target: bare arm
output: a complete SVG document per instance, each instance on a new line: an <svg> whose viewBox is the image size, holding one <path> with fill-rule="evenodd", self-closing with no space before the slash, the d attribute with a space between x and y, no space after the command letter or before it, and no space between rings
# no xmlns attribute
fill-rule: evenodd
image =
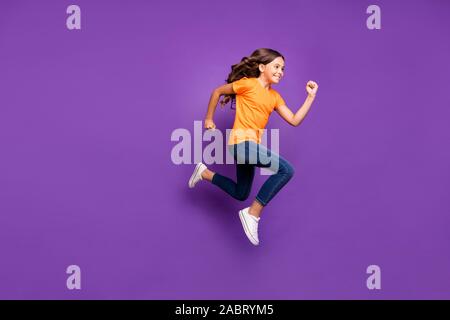
<svg viewBox="0 0 450 320"><path fill-rule="evenodd" d="M308 113L313 102L318 88L318 84L312 81L307 82L307 89L308 95L303 104L295 114L285 105L279 106L276 110L281 117L287 122L293 126L298 126L304 119Z"/></svg>
<svg viewBox="0 0 450 320"><path fill-rule="evenodd" d="M205 126L203 126L207 129L214 129L215 125L213 121L213 117L215 112L216 107L218 103L220 96L226 94L234 94L233 88L231 83L220 86L215 89L214 89L210 97L209 103L208 104L208 108L205 119Z"/></svg>

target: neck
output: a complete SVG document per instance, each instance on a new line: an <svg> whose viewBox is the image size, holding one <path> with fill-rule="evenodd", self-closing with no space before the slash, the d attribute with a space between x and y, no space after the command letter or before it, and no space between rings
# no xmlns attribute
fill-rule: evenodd
<svg viewBox="0 0 450 320"><path fill-rule="evenodd" d="M270 88L270 83L264 78L260 76L260 77L257 78L257 79L266 90L269 90Z"/></svg>

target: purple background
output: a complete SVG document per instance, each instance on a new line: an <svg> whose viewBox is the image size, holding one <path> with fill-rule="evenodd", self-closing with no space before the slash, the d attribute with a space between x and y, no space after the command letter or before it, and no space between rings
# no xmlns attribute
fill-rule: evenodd
<svg viewBox="0 0 450 320"><path fill-rule="evenodd" d="M449 1L440 1L138 1L0 1L0 298L75 299L218 299L347 299L450 298L450 151L449 147L450 83ZM194 166L172 164L170 135L175 128L193 129L193 120L203 120L211 90L224 82L232 65L259 47L272 47L286 56L285 78L276 88L295 112L304 100L306 81L315 79L320 85L318 97L301 127L291 127L274 112L267 128L280 128L280 153L296 167L296 176L265 209L260 226L261 247L252 247L243 232L236 212L251 202L240 203L206 182L191 190L186 184ZM69 31L66 27L66 7L75 2L82 10L82 31ZM69 291L66 287L66 266L78 264L82 271L82 291ZM373 263L382 267L382 290L369 291L366 286L366 268ZM366 8L375 2L382 10L382 30L368 30ZM218 108L214 119L220 129L231 128L235 111ZM234 165L213 165L214 170L234 177ZM257 175L252 192L252 199L266 177Z"/></svg>

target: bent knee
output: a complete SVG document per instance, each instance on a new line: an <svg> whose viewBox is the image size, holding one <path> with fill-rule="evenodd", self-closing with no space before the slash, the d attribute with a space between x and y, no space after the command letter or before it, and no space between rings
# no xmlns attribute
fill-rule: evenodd
<svg viewBox="0 0 450 320"><path fill-rule="evenodd" d="M249 197L250 192L241 192L243 193L238 193L235 198L240 201L244 201L248 199Z"/></svg>
<svg viewBox="0 0 450 320"><path fill-rule="evenodd" d="M284 167L283 170L287 177L290 179L294 176L295 172L295 170L292 165L291 165L287 163L282 167Z"/></svg>

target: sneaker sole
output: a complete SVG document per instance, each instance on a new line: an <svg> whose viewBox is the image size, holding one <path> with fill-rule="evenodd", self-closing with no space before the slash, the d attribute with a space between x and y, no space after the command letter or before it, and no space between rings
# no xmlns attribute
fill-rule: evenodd
<svg viewBox="0 0 450 320"><path fill-rule="evenodd" d="M189 180L189 184L188 182L189 188L193 188L195 185L194 186L193 181L198 172L199 168L200 170L201 164L202 163L198 163L195 168L194 172Z"/></svg>
<svg viewBox="0 0 450 320"><path fill-rule="evenodd" d="M259 242L256 242L256 241L250 233L250 232L248 228L247 224L243 216L243 215L242 211L239 211L239 215L241 222L242 225L245 233L247 237L254 246L255 244L255 246L259 244Z"/></svg>

